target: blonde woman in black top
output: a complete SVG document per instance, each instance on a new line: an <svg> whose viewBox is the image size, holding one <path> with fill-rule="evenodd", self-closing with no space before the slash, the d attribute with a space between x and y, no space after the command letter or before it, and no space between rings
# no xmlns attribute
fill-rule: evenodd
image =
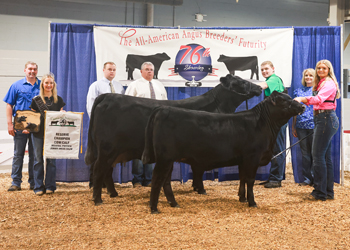
<svg viewBox="0 0 350 250"><path fill-rule="evenodd" d="M39 132L35 133L31 133L34 151L34 191L36 195L51 194L56 190L56 159L47 159L45 182L44 181L44 171L43 150L44 128L44 118L41 114L41 120ZM34 100L38 97L34 97L30 106L32 110L36 111L40 111L39 107L41 100L45 105L45 109L52 111L62 111L65 104L62 98L57 95L57 91L56 84L53 74L48 74L43 76L41 81L40 88L40 97L38 102Z"/></svg>

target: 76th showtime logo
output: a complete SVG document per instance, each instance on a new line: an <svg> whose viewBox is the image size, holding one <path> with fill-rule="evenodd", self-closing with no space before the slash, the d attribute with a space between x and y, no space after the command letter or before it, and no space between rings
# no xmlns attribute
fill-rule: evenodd
<svg viewBox="0 0 350 250"><path fill-rule="evenodd" d="M198 44L190 44L186 45L182 45L179 51L176 56L175 62L175 66L174 71L186 80L189 81L198 81L202 79L212 72L212 63L210 54L209 50Z"/></svg>

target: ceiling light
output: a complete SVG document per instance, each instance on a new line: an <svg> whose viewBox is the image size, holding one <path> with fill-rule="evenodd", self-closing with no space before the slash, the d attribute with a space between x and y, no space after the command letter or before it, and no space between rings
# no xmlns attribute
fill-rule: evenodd
<svg viewBox="0 0 350 250"><path fill-rule="evenodd" d="M208 16L207 15L199 13L195 14L195 21L199 22L203 22L208 20L204 20L204 16Z"/></svg>

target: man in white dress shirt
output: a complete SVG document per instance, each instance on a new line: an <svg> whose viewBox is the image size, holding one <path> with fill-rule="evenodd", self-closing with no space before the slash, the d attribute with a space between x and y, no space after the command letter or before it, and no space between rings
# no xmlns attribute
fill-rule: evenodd
<svg viewBox="0 0 350 250"><path fill-rule="evenodd" d="M99 95L107 93L115 93L124 94L125 91L122 85L118 82L114 80L116 73L116 66L114 62L106 62L103 69L104 77L101 79L91 84L88 91L86 107L89 117L91 117L91 111L94 101Z"/></svg>
<svg viewBox="0 0 350 250"><path fill-rule="evenodd" d="M131 83L126 90L125 95L163 100L167 100L167 93L162 83L154 79L153 80L154 72L154 65L150 62L144 62L141 67L141 78ZM134 159L132 166L132 173L134 177L132 182L134 187L143 186L151 186L152 175L154 164L143 164L140 159Z"/></svg>

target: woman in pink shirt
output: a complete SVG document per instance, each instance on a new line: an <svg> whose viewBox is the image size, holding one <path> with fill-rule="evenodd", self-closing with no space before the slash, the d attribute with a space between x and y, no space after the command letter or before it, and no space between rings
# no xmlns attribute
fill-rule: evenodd
<svg viewBox="0 0 350 250"><path fill-rule="evenodd" d="M312 152L314 175L314 189L311 194L307 199L314 200L319 200L334 199L334 192L333 188L334 184L334 171L331 156L331 140L339 128L339 121L335 111L337 104L336 99L340 98L340 92L336 77L335 78L333 67L330 61L326 60L320 60L316 66L316 74L313 86L313 96L303 97L296 97L294 100L305 103L307 105L313 105L314 113L314 124L315 124L312 148Z"/></svg>

